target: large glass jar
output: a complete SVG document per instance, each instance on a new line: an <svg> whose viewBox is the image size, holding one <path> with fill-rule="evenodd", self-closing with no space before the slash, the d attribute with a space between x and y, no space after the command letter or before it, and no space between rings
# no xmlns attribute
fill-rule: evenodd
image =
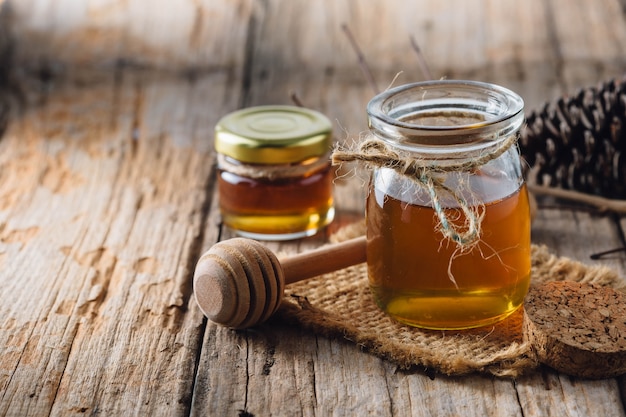
<svg viewBox="0 0 626 417"><path fill-rule="evenodd" d="M522 174L521 161L516 141L524 119L522 99L514 92L496 85L478 82L445 80L410 84L388 90L373 98L367 106L371 138L365 153L373 151L379 156L369 158L370 165L374 165L367 202L367 259L370 286L378 306L398 321L419 327L435 329L462 329L490 324L505 318L522 305L529 286L531 264L530 257L530 214L528 196Z"/></svg>

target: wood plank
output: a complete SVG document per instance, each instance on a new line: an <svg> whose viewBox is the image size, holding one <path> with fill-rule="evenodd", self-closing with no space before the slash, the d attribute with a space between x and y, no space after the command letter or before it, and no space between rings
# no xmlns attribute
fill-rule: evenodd
<svg viewBox="0 0 626 417"><path fill-rule="evenodd" d="M150 415L230 415L242 410L257 415L283 414L310 415L401 415L406 413L432 415L624 415L617 380L581 381L548 372L511 381L480 376L432 378L420 370L405 373L347 341L317 336L275 320L259 328L236 332L205 323L191 296L190 273L198 253L232 232L220 229L213 183L212 127L220 116L240 106L290 102L289 94L296 90L306 105L324 112L334 121L337 141L349 143L367 129L364 107L372 95L340 26L347 22L366 53L382 89L402 70L396 84L424 78L409 47L409 35L416 36L435 74L500 82L523 94L528 107L623 69L624 27L617 1L562 3L556 0L439 2L364 1L183 1L175 8L165 2L87 2L23 0L10 2L17 29L18 61L50 72L39 80L45 89L26 92L44 100L42 106L29 108L13 120L0 145L0 296L7 301L0 306L0 414L123 414L129 411ZM541 210L533 229L534 238L560 254L587 260L588 253L622 243L614 221L572 211ZM361 172L337 182L338 225L362 217L367 173ZM324 234L295 243L269 244L276 251L306 250L326 240L332 228ZM575 21L586 21L594 35L584 39ZM92 75L92 68L116 68L118 72ZM159 68L169 76L142 71L138 66ZM605 261L622 272L622 260Z"/></svg>
<svg viewBox="0 0 626 417"><path fill-rule="evenodd" d="M193 303L189 278L190 260L196 255L207 182L211 180L211 160L200 126L209 118L201 111L192 111L210 93L229 97L224 73L191 85L184 80L144 84L132 76L114 92L112 79L86 89L71 88L51 94L45 107L30 110L10 126L2 142L2 252L3 329L0 337L8 355L2 355L2 410L28 414L92 412L118 413L133 407L152 415L181 414L189 405L196 351L201 333L202 316Z"/></svg>
<svg viewBox="0 0 626 417"><path fill-rule="evenodd" d="M521 384L484 378L455 378L436 377L433 382L422 373L398 373L391 367L338 341L298 334L296 338L304 338L307 349L296 348L293 354L283 342L268 347L264 339L271 330L265 327L258 333L251 331L245 335L248 372L246 379L247 392L263 392L258 400L249 394L237 402L239 408L256 415L268 413L280 403L289 411L294 403L305 414L318 413L388 415L405 412L408 403L416 413L439 415L538 415L562 415L574 408L579 415L598 412L613 413L620 399L613 380L597 382L592 387L582 382L572 391L567 378L554 377L552 390L547 392L541 375L523 379ZM526 23L538 25L544 30L528 32L530 39L520 36L516 26L493 25L491 36L480 37L469 47L458 37L469 36L482 17L471 5L454 10L439 4L447 13L446 20L466 25L453 40L442 37L443 30L435 31L439 36L431 46L429 60L444 73L448 67L450 73L482 78L484 68L489 81L503 80L516 86L537 105L548 98L544 94L558 94L569 85L556 83L557 67L553 48L536 48L549 37L549 31L540 22L550 22L542 2L527 6L499 6L490 3L490 19L506 19L522 11ZM352 81L354 88L346 88L346 74L339 63L334 64L332 71L292 74L291 70L306 63L317 70L325 56L315 55L316 61L303 59L302 55L316 49L304 41L299 28L292 22L285 22L277 11L278 7L269 3L259 21L256 42L259 46L252 55L252 61L261 63L253 78L247 104L261 104L268 101L285 101L288 93L284 86L297 90L305 103L328 113L343 126L349 126L341 139L348 142L358 137L365 127L365 119L355 109L363 109L371 94L362 77ZM397 9L412 17L406 8L357 8L353 2L334 2L335 21L341 22L340 11L363 14L350 29L374 58L373 69L383 80L398 69L394 56L408 47L395 36L391 42L383 33L396 23L393 34L402 33L404 19L398 19ZM571 256L583 256L572 251L582 245L592 228L594 239L614 243L617 233L610 222L601 221L598 229L593 218L584 227L570 219L556 226L560 229L571 227L580 239L561 241L559 248ZM209 399L199 399L194 406L195 413L225 412L236 397L221 403L224 408L220 409L218 399L228 395L215 386L216 391ZM606 400L603 404L578 404L577 397L594 397L599 391ZM363 202L361 194L340 201L340 207L357 207ZM214 358L213 363L201 362L200 369L223 369L227 364ZM260 372L270 350L272 370L268 376ZM551 236L549 227L556 224L543 219L536 228ZM466 47L484 60L468 57L467 50L451 54L450 49ZM315 22L318 11L313 5L302 12ZM309 411L311 393L315 393L316 412ZM538 405L536 398L538 391L548 398ZM437 15L423 7L418 16ZM327 106L336 103L337 117ZM363 22L376 22L374 30ZM344 54L354 53L343 45ZM350 369L349 385L344 374ZM291 375L304 375L297 382ZM244 382L238 378L233 384L239 386ZM536 70L536 63L543 63L542 69ZM355 104L346 109L345 101ZM494 411L493 403L502 408ZM406 65L406 53L401 62ZM333 351L332 359L325 355ZM318 387L333 387L329 391ZM360 391L362 384L369 389ZM296 63L289 61L293 55Z"/></svg>
<svg viewBox="0 0 626 417"><path fill-rule="evenodd" d="M39 91L26 91L36 99L13 119L2 141L0 201L2 269L0 284L3 302L1 333L0 414L33 415L62 415L88 413L122 414L130 409L145 415L187 415L190 406L204 320L192 297L190 275L203 239L217 240L217 230L204 231L203 226L212 195L206 193L213 181L212 128L220 115L237 107L240 75L232 65L243 59L244 46L233 44L241 38L221 39L230 56L225 67L186 76L165 76L121 67L112 73L63 68L46 80L23 79L25 83L46 83L42 105L37 106Z"/></svg>
<svg viewBox="0 0 626 417"><path fill-rule="evenodd" d="M626 63L626 28L624 24L624 15L621 5L616 1L605 1L593 4L586 2L580 2L579 7L571 7L571 2L560 0L553 0L547 3L553 20L554 41L558 46L559 54L562 58L561 76L568 90L594 84L610 77L622 77ZM586 30L572 30L573 25L579 25Z"/></svg>
<svg viewBox="0 0 626 417"><path fill-rule="evenodd" d="M9 0L5 6L5 12L11 15L19 32L16 37L20 45L16 50L17 60L23 62L46 62L62 66L70 63L74 66L109 66L121 61L144 67L153 67L180 70L192 67L196 69L219 69L242 65L247 34L245 30L254 1L250 0L222 1L202 0L172 2L165 0L154 0L147 3L141 0L121 1L88 0L84 1L64 0Z"/></svg>
<svg viewBox="0 0 626 417"><path fill-rule="evenodd" d="M618 383L615 379L590 381L578 379L556 374L552 371L545 371L544 373L522 378L516 382L516 389L520 397L520 402L524 410L524 416L560 416L564 415L581 416L601 415L612 416L625 416L620 396Z"/></svg>
<svg viewBox="0 0 626 417"><path fill-rule="evenodd" d="M367 415L386 416L410 414L423 415L482 415L486 416L521 415L520 407L509 399L516 396L512 381L491 379L487 377L469 378L447 378L439 376L433 380L421 372L400 372L392 364L362 352L349 342L324 338L272 321L257 329L237 332L210 325L205 341L210 347L199 366L193 415L221 415L243 410L254 415L263 415L274 409L289 415ZM219 349L219 342L231 344L233 349ZM229 362L238 366L223 366ZM212 371L202 372L205 367Z"/></svg>

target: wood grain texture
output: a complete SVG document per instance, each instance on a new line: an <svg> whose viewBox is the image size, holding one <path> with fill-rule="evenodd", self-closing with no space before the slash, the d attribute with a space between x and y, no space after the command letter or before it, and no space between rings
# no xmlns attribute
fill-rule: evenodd
<svg viewBox="0 0 626 417"><path fill-rule="evenodd" d="M19 415L124 414L128 409L144 415L187 415L193 393L194 373L204 321L191 296L190 270L204 238L217 240L217 230L202 231L212 195L206 192L213 182L212 127L225 108L236 108L231 70L216 71L194 80L120 68L114 72L87 69L75 72L68 69L47 79L23 79L24 87L33 98L13 119L2 140L1 172L2 218L2 298L13 302L2 304L2 361L0 414Z"/></svg>
<svg viewBox="0 0 626 417"><path fill-rule="evenodd" d="M0 140L0 319L0 415L239 415L313 415L625 416L623 379L592 381L569 378L548 370L513 381L476 376L448 378L420 368L405 373L345 340L328 339L274 320L251 330L235 331L208 324L192 300L191 276L196 259L216 241L233 236L231 231L221 228L214 186L213 124L223 115L241 106L289 103L292 91L309 107L322 111L334 122L337 142L354 142L367 128L364 108L373 93L340 26L347 23L365 53L379 88L424 79L410 45L410 35L418 41L435 77L475 79L500 83L522 94L529 108L607 78L620 76L626 66L626 23L618 0L443 1L281 0L78 1L72 0L6 0L1 6L5 45L11 46L10 73L0 72L3 93L10 89L10 121ZM623 220L550 205L554 202L542 199L533 228L533 242L547 244L553 252L590 263L589 254L623 245ZM337 221L325 233L296 242L269 244L276 253L294 253L317 247L338 227L362 218L367 174L348 165L336 180ZM623 255L601 260L624 275Z"/></svg>
<svg viewBox="0 0 626 417"><path fill-rule="evenodd" d="M3 249L3 299L13 292L13 302L2 306L7 328L2 337L19 360L3 364L14 369L6 369L2 407L6 409L64 414L81 409L111 413L122 411L144 400L153 412L160 410L159 403L167 402L173 407L185 408L192 383L194 361L189 356L197 347L203 317L191 306L188 259L199 244L199 230L207 197L201 192L212 178L207 152L196 152L191 143L177 143L176 134L188 141L194 137L192 115L187 115L189 123L178 124L169 108L188 105L202 95L201 83L195 86L197 94L191 94L185 82L134 85L133 77L121 85L117 97L109 80L99 89L55 91L41 108L31 110L8 128L2 143L2 194L5 198L2 239ZM185 179L186 188L169 182L170 177ZM141 103L164 103L160 100L173 100L169 105L161 107ZM170 381L177 381L180 389L171 390ZM10 329L17 329L22 336L15 338ZM159 394L164 388L169 395Z"/></svg>

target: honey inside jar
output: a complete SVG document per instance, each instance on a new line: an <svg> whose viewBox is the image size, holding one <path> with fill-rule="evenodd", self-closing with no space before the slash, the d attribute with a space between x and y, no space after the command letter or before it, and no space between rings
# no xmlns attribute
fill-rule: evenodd
<svg viewBox="0 0 626 417"><path fill-rule="evenodd" d="M368 228L367 235L367 254L370 285L375 299L381 309L400 322L429 329L461 329L491 324L509 315L522 305L530 280L530 219L527 189L520 181L497 181L476 174L470 179L475 198L484 202L481 239L471 250L460 251L455 243L445 239L438 228L438 219L426 196L416 191L408 203L399 198L406 198L406 191L393 197L384 174L379 173L374 179L367 201ZM459 225L464 221L464 214L456 207L445 208L446 216Z"/></svg>
<svg viewBox="0 0 626 417"><path fill-rule="evenodd" d="M244 234L251 235L259 234L265 236L269 235L294 236L306 235L308 230L311 235L331 222L334 216L332 193L332 170L326 165L302 175L275 179L246 177L224 170L220 171L218 179L222 217L224 224L236 230L244 230Z"/></svg>

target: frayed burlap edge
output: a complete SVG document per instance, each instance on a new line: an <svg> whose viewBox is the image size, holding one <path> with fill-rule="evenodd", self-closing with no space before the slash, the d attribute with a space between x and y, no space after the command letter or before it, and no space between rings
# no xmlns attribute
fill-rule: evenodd
<svg viewBox="0 0 626 417"><path fill-rule="evenodd" d="M482 328L460 331L432 331L415 328L398 323L380 311L370 296L365 265L358 265L288 286L278 315L280 319L299 325L321 335L345 338L373 354L392 362L402 369L423 368L449 375L460 375L478 372L503 377L516 377L537 368L539 362L529 343L523 340L523 309L519 310L508 318L495 325ZM566 280L604 285L624 290L626 286L615 271L606 267L591 267L570 259L553 255L545 246L532 245L532 283ZM333 240L343 240L363 234L364 226L359 223L340 230Z"/></svg>

